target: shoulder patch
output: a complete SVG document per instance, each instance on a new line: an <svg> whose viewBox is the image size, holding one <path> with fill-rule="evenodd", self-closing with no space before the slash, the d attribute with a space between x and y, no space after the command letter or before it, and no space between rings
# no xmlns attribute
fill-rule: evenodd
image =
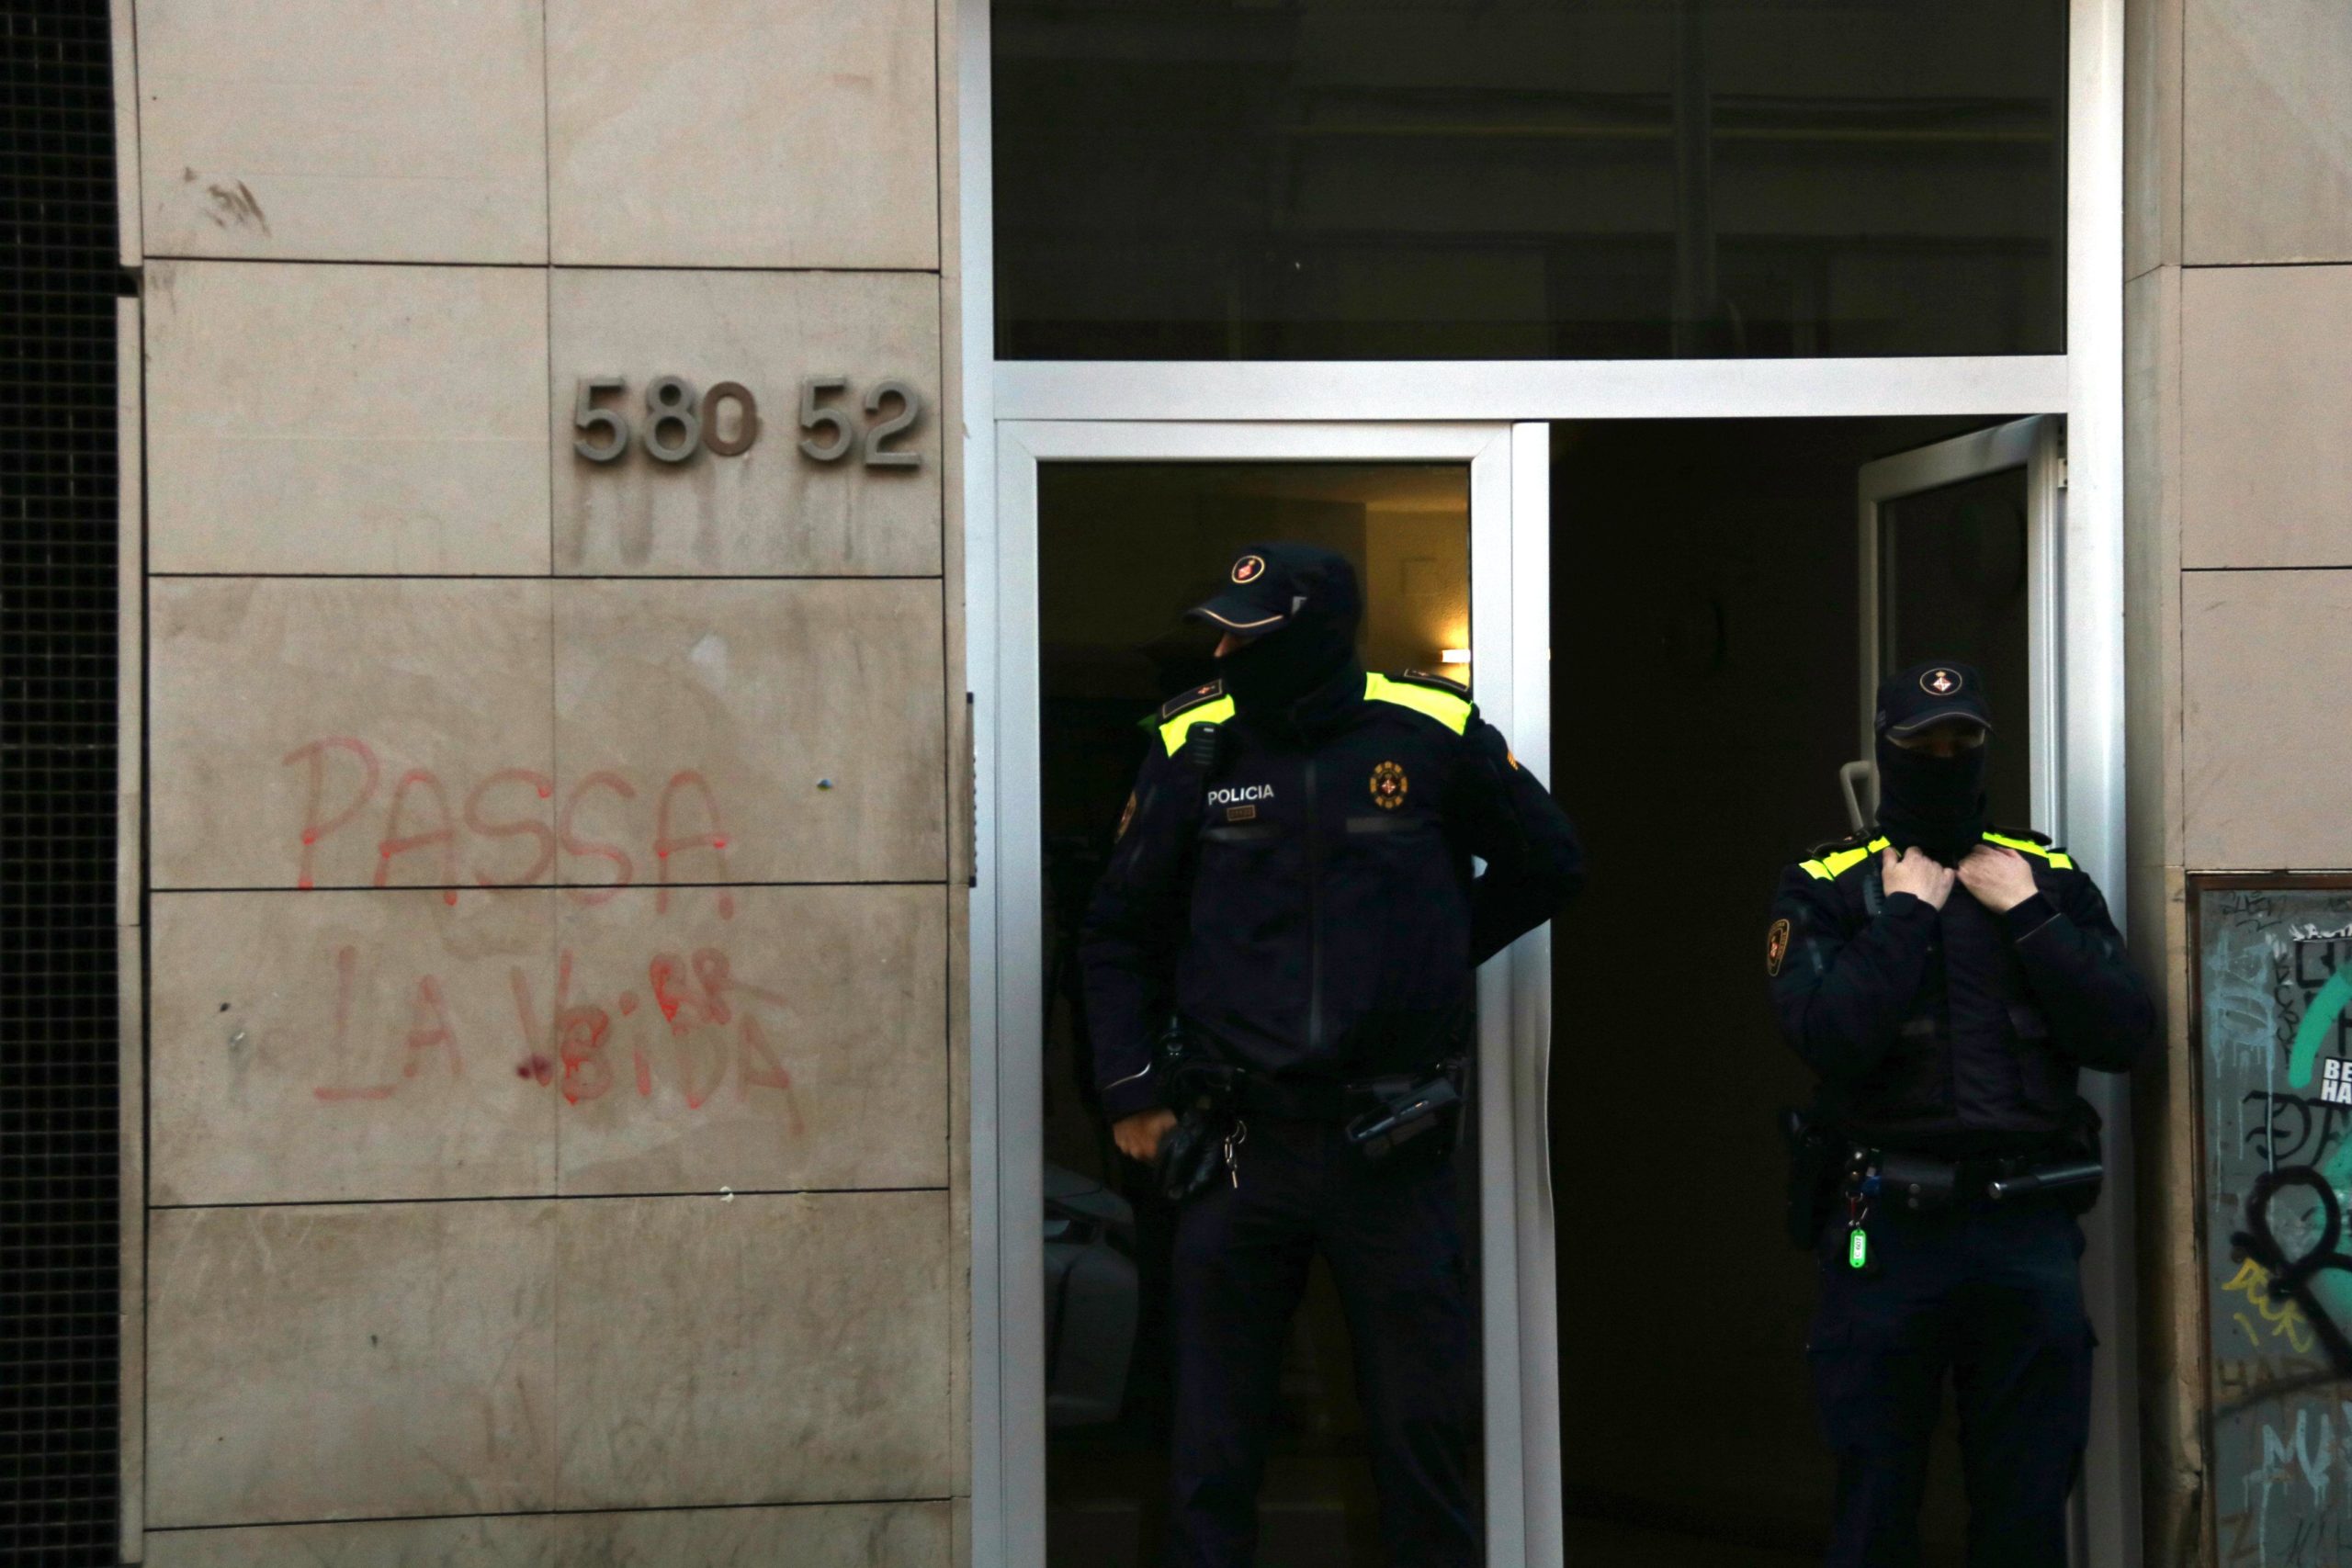
<svg viewBox="0 0 2352 1568"><path fill-rule="evenodd" d="M1439 673L1415 669L1408 669L1393 679L1432 687L1466 697L1471 694L1466 684Z"/></svg>
<svg viewBox="0 0 2352 1568"><path fill-rule="evenodd" d="M1988 835L2009 840L2024 840L2041 846L2050 847L2053 845L2053 841L2048 835L2030 829L2019 829L1997 826L1991 829Z"/></svg>
<svg viewBox="0 0 2352 1568"><path fill-rule="evenodd" d="M1225 694L1221 679L1197 686L1169 699L1159 710L1159 719L1163 722L1190 709L1216 700Z"/></svg>

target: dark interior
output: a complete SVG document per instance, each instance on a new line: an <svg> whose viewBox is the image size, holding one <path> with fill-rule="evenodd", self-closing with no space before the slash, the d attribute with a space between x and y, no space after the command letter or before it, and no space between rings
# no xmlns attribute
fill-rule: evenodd
<svg viewBox="0 0 2352 1568"><path fill-rule="evenodd" d="M1815 1263L1783 1240L1783 1152L1774 1112L1809 1096L1809 1077L1773 1031L1762 966L1771 889L1781 868L1848 829L1836 770L1859 750L1858 469L1863 463L1996 421L1861 420L1598 422L1554 426L1554 786L1586 834L1592 871L1585 897L1554 924L1553 1165L1559 1237L1564 1465L1572 1541L1588 1540L1583 1561L1613 1568L1791 1568L1819 1560L1834 1476L1815 1427L1802 1348ZM2006 543L1949 558L2014 560L2011 575L1914 574L1912 588L1948 605L1945 656L1986 665L1996 707L2022 713L2023 549ZM1954 525L2021 540L2025 479L2018 469L1945 514ZM1948 1420L1927 1521L1928 1563L1959 1562L1957 1463ZM1995 779L1995 820L2020 817L2021 756Z"/></svg>
<svg viewBox="0 0 2352 1568"><path fill-rule="evenodd" d="M992 41L998 350L1003 359L1314 359L1707 357L2046 353L2063 350L2066 9L2061 0L1906 0L1901 5L1819 4L1819 0L994 0Z"/></svg>

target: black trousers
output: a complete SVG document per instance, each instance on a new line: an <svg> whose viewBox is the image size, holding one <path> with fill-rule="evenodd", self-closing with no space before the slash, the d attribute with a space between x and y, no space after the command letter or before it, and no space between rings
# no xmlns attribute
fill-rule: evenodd
<svg viewBox="0 0 2352 1568"><path fill-rule="evenodd" d="M1221 1180L1185 1205L1178 1219L1173 1271L1174 1396L1169 1562L1179 1568L1244 1568L1255 1560L1257 1509L1284 1347L1314 1254L1329 1261L1350 1326L1358 1393L1370 1431L1382 1526L1394 1568L1476 1568L1481 1557L1468 1481L1474 1337L1452 1167L1424 1158L1397 1172L1363 1167L1335 1125L1251 1117L1238 1158L1238 1186Z"/></svg>
<svg viewBox="0 0 2352 1568"><path fill-rule="evenodd" d="M1860 1273L1848 1265L1846 1224L1833 1224L1821 1245L1822 1294L1807 1347L1821 1417L1838 1462L1837 1516L1827 1568L1910 1568L1919 1561L1918 1517L1930 1439L1947 1375L1953 1382L1969 1514L1966 1560L1972 1568L2065 1568L2065 1509L2087 1436L2093 1335L2085 1314L2077 1267L2084 1240L2073 1214L2046 1199L2011 1208L1987 1205L1928 1216L1875 1213L1865 1226L1878 1271Z"/></svg>

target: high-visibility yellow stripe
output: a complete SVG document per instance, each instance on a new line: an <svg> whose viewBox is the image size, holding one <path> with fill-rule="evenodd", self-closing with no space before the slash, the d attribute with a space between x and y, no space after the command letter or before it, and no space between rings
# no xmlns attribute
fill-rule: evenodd
<svg viewBox="0 0 2352 1568"><path fill-rule="evenodd" d="M1367 701L1387 701L1418 711L1441 722L1458 735L1464 733L1474 705L1465 698L1416 683L1392 681L1380 673L1368 673L1364 694Z"/></svg>
<svg viewBox="0 0 2352 1568"><path fill-rule="evenodd" d="M1825 858L1802 863L1802 868L1817 879L1833 880L1871 855L1889 847L1889 840L1880 837L1863 847L1843 850ZM2065 852L2030 840L1986 831L1984 836L1986 840L2045 860L2054 869L2075 869L2075 863Z"/></svg>
<svg viewBox="0 0 2352 1568"><path fill-rule="evenodd" d="M1233 698L1226 697L1185 711L1160 725L1159 731L1168 755L1172 757L1181 748L1187 733L1193 726L1204 722L1221 722L1233 716L1236 707Z"/></svg>
<svg viewBox="0 0 2352 1568"><path fill-rule="evenodd" d="M2011 849L2019 852L2042 858L2054 869L2074 869L2075 863L2065 852L2028 840L2006 836L1988 831L1984 836L1986 840Z"/></svg>
<svg viewBox="0 0 2352 1568"><path fill-rule="evenodd" d="M1883 837L1870 841L1867 845L1840 851L1824 858L1802 863L1802 868L1819 880L1834 880L1873 854L1889 847L1889 840Z"/></svg>

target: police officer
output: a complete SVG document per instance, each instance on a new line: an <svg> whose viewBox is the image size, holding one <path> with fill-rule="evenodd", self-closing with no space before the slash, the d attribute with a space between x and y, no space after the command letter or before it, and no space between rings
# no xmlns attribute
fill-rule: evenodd
<svg viewBox="0 0 2352 1568"><path fill-rule="evenodd" d="M1173 1269L1174 1412L1169 1556L1181 1568L1249 1564L1283 1350L1314 1253L1328 1259L1349 1320L1385 1534L1396 1568L1469 1568L1479 1557L1468 1472L1472 1323L1446 1135L1406 1140L1392 1154L1356 1136L1449 1093L1446 1063L1467 1049L1474 967L1557 910L1581 881L1582 855L1567 819L1455 682L1427 674L1367 675L1353 651L1362 600L1349 562L1320 547L1272 543L1245 549L1218 593L1189 614L1226 632L1217 651L1221 677L1165 705L1081 939L1087 1009L1102 1103L1123 1153L1149 1162L1175 1124L1168 1059L1155 1045L1172 1017L1190 1061L1206 1063L1230 1088L1219 1170L1178 1213Z"/></svg>
<svg viewBox="0 0 2352 1568"><path fill-rule="evenodd" d="M1902 1568L1918 1562L1917 1512L1944 1378L1955 1387L1969 1514L1967 1561L1975 1568L2062 1568L2066 1557L2064 1513L2087 1434L2091 1347L2076 1264L2084 1243L2075 1216L2096 1196L2097 1116L2075 1091L2078 1067L2128 1070L2152 1040L2154 1015L2097 886L2065 852L2040 835L1987 826L1984 776L1993 720L1978 671L1955 661L1906 669L1881 683L1874 714L1881 792L1876 830L1824 848L1781 874L1767 943L1773 1001L1783 1035L1818 1077L1815 1146L1826 1150L1815 1211L1822 1291L1808 1345L1818 1404L1839 1477L1830 1568Z"/></svg>

